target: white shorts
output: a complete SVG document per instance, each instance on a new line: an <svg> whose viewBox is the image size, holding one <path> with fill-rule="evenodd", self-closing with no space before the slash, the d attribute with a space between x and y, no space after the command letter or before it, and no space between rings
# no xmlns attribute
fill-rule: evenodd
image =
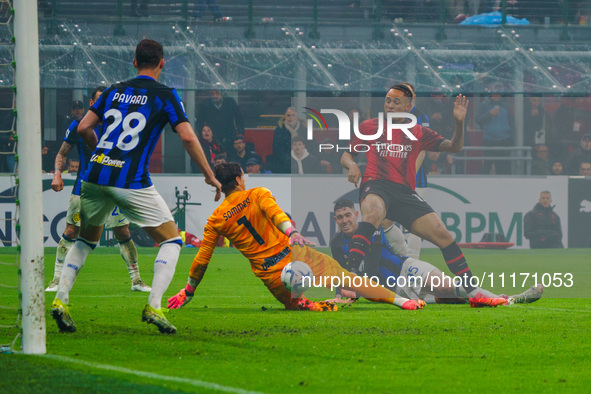
<svg viewBox="0 0 591 394"><path fill-rule="evenodd" d="M80 227L80 196L71 194L70 196L66 219L66 222L71 225L76 225L74 226ZM115 207L104 223L106 228L114 228L124 226L130 224L129 220L121 213L118 207Z"/></svg>
<svg viewBox="0 0 591 394"><path fill-rule="evenodd" d="M397 279L397 285L395 291L398 295L414 300L421 299L421 292L423 288L427 286L427 275L437 268L431 264L423 261L412 258L409 258L403 263L400 275Z"/></svg>
<svg viewBox="0 0 591 394"><path fill-rule="evenodd" d="M101 226L112 212L118 206L121 212L132 222L142 227L157 227L166 222L173 221L173 217L166 203L156 190L154 186L142 189L126 189L109 186L105 186L87 182L83 182L81 194L81 215L85 222L94 226Z"/></svg>

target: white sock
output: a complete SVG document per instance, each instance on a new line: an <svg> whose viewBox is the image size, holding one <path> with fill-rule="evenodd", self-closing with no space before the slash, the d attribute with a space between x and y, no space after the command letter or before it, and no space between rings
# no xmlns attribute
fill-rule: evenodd
<svg viewBox="0 0 591 394"><path fill-rule="evenodd" d="M422 241L423 240L419 237L411 233L409 233L407 242L408 248L407 256L412 257L416 259L419 259Z"/></svg>
<svg viewBox="0 0 591 394"><path fill-rule="evenodd" d="M60 300L67 305L69 302L69 294L79 273L83 266L87 257L92 251L96 245L96 243L85 241L78 239L74 244L64 260L64 267L60 279L57 293L55 298Z"/></svg>
<svg viewBox="0 0 591 394"><path fill-rule="evenodd" d="M397 226L393 225L384 231L385 236L388 241L389 245L393 248L395 252L401 255L407 255L408 251L408 248L403 235L402 231Z"/></svg>
<svg viewBox="0 0 591 394"><path fill-rule="evenodd" d="M395 305L402 308L403 304L408 301L409 301L409 299L398 295L397 293L393 303Z"/></svg>
<svg viewBox="0 0 591 394"><path fill-rule="evenodd" d="M168 242L163 244L162 243L154 264L154 276L152 284L152 289L150 293L148 303L155 309L160 309L162 296L168 288L173 277L180 252L181 246L176 243Z"/></svg>
<svg viewBox="0 0 591 394"><path fill-rule="evenodd" d="M59 281L61 274L64 261L68 252L71 248L75 242L65 239L63 235L58 244L55 263L53 280Z"/></svg>
<svg viewBox="0 0 591 394"><path fill-rule="evenodd" d="M137 249L131 237L129 240L125 241L119 245L121 255L125 262L132 282L141 279L140 276L138 264L138 256Z"/></svg>

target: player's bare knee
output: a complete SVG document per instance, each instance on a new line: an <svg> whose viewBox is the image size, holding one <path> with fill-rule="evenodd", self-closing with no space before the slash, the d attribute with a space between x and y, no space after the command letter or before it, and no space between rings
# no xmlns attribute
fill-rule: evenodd
<svg viewBox="0 0 591 394"><path fill-rule="evenodd" d="M68 238L74 240L78 237L79 233L79 227L75 226L76 225L67 224L65 229L64 231L64 235Z"/></svg>
<svg viewBox="0 0 591 394"><path fill-rule="evenodd" d="M122 241L128 240L131 236L128 225L124 225L126 226L117 227L113 228L113 232L116 239L121 242Z"/></svg>

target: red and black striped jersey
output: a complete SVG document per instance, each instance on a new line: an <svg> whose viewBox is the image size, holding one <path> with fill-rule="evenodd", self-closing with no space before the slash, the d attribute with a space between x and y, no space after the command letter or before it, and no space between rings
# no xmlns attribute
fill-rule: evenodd
<svg viewBox="0 0 591 394"><path fill-rule="evenodd" d="M367 141L362 140L355 135L351 139L351 152L356 153L367 151L367 165L361 183L371 180L386 180L407 186L414 190L416 182L416 159L421 150L432 151L438 151L439 146L445 138L429 128L420 125L416 125L408 130L418 139L415 141L411 140L403 131L394 129L391 140L387 139L386 122L384 122L382 135L377 140ZM359 125L359 132L364 135L375 135L378 129L378 118L373 118L365 121Z"/></svg>

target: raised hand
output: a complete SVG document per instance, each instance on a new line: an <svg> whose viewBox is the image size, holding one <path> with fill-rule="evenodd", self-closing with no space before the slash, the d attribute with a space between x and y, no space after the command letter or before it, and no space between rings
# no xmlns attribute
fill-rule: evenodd
<svg viewBox="0 0 591 394"><path fill-rule="evenodd" d="M454 119L459 122L463 122L464 121L466 117L469 100L465 99L467 98L461 94L459 94L456 98L453 111Z"/></svg>

